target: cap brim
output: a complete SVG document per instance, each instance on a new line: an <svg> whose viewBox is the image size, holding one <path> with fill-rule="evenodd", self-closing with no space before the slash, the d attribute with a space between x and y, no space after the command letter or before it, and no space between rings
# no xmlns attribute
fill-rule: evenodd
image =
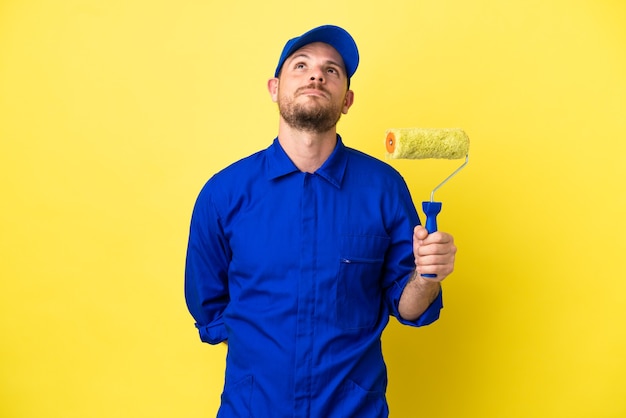
<svg viewBox="0 0 626 418"><path fill-rule="evenodd" d="M287 42L280 57L278 65L275 72L277 78L286 59L299 49L311 43L318 42L327 43L337 50L344 62L345 68L348 78L352 77L358 67L359 59L358 49L354 40L350 34L345 30L337 26L329 25L324 25L313 29L296 38L294 38Z"/></svg>

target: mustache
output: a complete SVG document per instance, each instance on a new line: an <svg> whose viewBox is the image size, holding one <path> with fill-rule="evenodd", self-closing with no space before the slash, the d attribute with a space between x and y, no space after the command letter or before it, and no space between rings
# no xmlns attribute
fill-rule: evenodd
<svg viewBox="0 0 626 418"><path fill-rule="evenodd" d="M329 94L328 90L320 84L316 83L312 83L308 85L301 87L296 90L296 94L298 94L305 90L311 89L315 89L323 92L327 94Z"/></svg>

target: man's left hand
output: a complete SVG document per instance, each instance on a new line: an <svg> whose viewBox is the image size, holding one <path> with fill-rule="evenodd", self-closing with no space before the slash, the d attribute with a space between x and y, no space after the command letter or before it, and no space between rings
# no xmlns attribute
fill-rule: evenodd
<svg viewBox="0 0 626 418"><path fill-rule="evenodd" d="M428 280L441 281L453 272L457 247L455 246L453 237L447 233L439 231L430 234L423 226L419 225L414 228L413 243L413 251L415 259L416 272L421 275L428 274L434 274L437 276Z"/></svg>

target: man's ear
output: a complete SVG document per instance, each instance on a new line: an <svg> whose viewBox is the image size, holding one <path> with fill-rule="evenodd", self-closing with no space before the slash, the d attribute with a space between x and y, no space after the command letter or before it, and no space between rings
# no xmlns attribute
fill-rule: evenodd
<svg viewBox="0 0 626 418"><path fill-rule="evenodd" d="M277 78L272 78L268 80L267 87L273 102L277 102L278 98L278 89L279 79Z"/></svg>
<svg viewBox="0 0 626 418"><path fill-rule="evenodd" d="M343 106L342 111L343 114L347 114L349 109L352 105L354 101L354 93L352 90L348 90L345 97Z"/></svg>

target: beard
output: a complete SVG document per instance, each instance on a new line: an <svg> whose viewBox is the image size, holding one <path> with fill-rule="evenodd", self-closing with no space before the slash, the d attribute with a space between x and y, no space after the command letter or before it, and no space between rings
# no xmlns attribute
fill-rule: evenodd
<svg viewBox="0 0 626 418"><path fill-rule="evenodd" d="M315 133L322 133L327 132L337 125L342 113L340 105L336 105L332 102L326 105L318 102L318 98L312 98L305 103L295 103L294 98L281 97L279 94L278 103L279 111L281 116L289 126L298 130ZM300 88L295 95L297 97ZM310 88L310 85L305 88Z"/></svg>

